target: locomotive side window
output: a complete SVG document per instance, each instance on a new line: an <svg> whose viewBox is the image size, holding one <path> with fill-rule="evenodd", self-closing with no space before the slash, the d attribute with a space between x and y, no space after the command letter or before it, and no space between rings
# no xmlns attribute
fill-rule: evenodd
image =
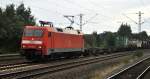
<svg viewBox="0 0 150 79"><path fill-rule="evenodd" d="M24 32L24 36L34 36L41 37L43 35L43 31L42 30L38 30L26 29Z"/></svg>
<svg viewBox="0 0 150 79"><path fill-rule="evenodd" d="M51 32L48 32L48 37L51 37Z"/></svg>

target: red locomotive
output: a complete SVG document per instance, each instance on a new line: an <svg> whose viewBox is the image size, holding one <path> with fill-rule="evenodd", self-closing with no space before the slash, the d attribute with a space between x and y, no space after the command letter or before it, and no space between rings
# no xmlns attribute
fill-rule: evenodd
<svg viewBox="0 0 150 79"><path fill-rule="evenodd" d="M23 54L27 59L38 59L39 61L39 58L53 58L62 56L67 57L76 56L81 54L81 52L84 52L84 43L83 34L82 32L78 30L74 30L72 27L68 27L64 29L60 28L53 27L53 24L50 22L40 21L41 25L41 27L37 26L25 26L23 35L21 44L21 48L23 51L22 55ZM47 24L50 26L45 26L43 25Z"/></svg>

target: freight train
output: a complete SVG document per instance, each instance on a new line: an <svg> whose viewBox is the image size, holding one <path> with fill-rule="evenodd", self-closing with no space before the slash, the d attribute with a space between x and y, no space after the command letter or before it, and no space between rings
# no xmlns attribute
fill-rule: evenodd
<svg viewBox="0 0 150 79"><path fill-rule="evenodd" d="M117 47L109 48L94 48L96 47L89 48L85 48L84 45L84 34L79 30L75 30L71 27L67 27L63 29L61 28L54 27L52 22L40 21L41 25L42 26L25 26L22 38L21 47L22 50L21 55L25 56L26 58L27 59L33 61L52 59L64 57L67 58L78 57L82 55L83 56L96 55L115 52L131 50L137 49L138 47L136 42L131 40L128 46L122 48L121 46ZM150 42L148 43L145 44L150 44ZM148 47L150 46L145 46Z"/></svg>
<svg viewBox="0 0 150 79"><path fill-rule="evenodd" d="M58 28L54 27L52 23L51 22L41 21L40 20L41 25L40 27L38 26L25 26L22 39L21 46L22 51L23 49L22 55L24 55L27 59L32 60L32 59L36 60L37 58L39 61L40 57L41 59L52 58L60 57L64 56L65 57L69 57L78 56L84 53L84 42L83 33L79 30L75 30L71 27L67 27L63 29L62 28ZM47 25L49 26L44 26Z"/></svg>

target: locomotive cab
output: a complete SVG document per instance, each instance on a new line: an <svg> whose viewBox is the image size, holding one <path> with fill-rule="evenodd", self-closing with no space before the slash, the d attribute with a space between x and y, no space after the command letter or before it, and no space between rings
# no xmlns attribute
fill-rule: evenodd
<svg viewBox="0 0 150 79"><path fill-rule="evenodd" d="M51 34L52 33L48 32L48 28L51 29L49 28L53 28L53 26L52 22L40 21L39 21L41 25L42 26L25 26L25 28L23 34L21 45L21 49L23 50L22 55L24 55L27 59L31 60L32 59L39 60L39 58L43 58L42 59L47 55L47 48L46 48L48 44L46 43L48 43L47 40L51 38L49 37ZM44 27L44 25L49 25L49 27Z"/></svg>
<svg viewBox="0 0 150 79"><path fill-rule="evenodd" d="M25 29L24 32L22 42L22 48L38 48L38 49L42 48L42 39L44 31L45 30L39 29ZM27 43L29 46L26 46Z"/></svg>
<svg viewBox="0 0 150 79"><path fill-rule="evenodd" d="M21 48L22 48L24 52L23 55L27 55L24 57L31 57L32 58L36 56L42 56L43 52L45 51L44 48L45 47L44 44L45 31L46 31L43 27L39 27L41 28L34 26L26 26L24 30L22 39Z"/></svg>

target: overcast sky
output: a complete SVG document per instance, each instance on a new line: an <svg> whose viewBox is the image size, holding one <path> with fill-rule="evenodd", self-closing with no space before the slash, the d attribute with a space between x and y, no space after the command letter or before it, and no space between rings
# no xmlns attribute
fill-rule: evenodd
<svg viewBox="0 0 150 79"><path fill-rule="evenodd" d="M55 26L60 27L64 27L68 26L70 22L65 18L64 19L63 15L72 15L76 16L75 18L75 22L78 23L79 23L79 16L77 16L81 13L84 14L83 18L83 22L89 21L88 22L87 24L83 26L83 32L86 33L91 33L94 31L98 31L96 32L101 33L105 31L109 31L116 32L122 22L126 23L126 22L131 25L131 28L134 34L138 32L138 25L126 17L124 16L127 16L134 20L134 21L138 22L138 15L136 14L139 11L143 12L145 14L142 14L142 20L144 23L142 26L142 31L147 31L147 32L150 36L150 0L0 0L0 7L2 7L4 8L7 4L14 3L16 6L23 2L24 3L26 7L30 7L32 11L32 13L36 18L38 23L38 20L44 20L54 22ZM79 26L75 24L74 23L73 27L79 29Z"/></svg>

